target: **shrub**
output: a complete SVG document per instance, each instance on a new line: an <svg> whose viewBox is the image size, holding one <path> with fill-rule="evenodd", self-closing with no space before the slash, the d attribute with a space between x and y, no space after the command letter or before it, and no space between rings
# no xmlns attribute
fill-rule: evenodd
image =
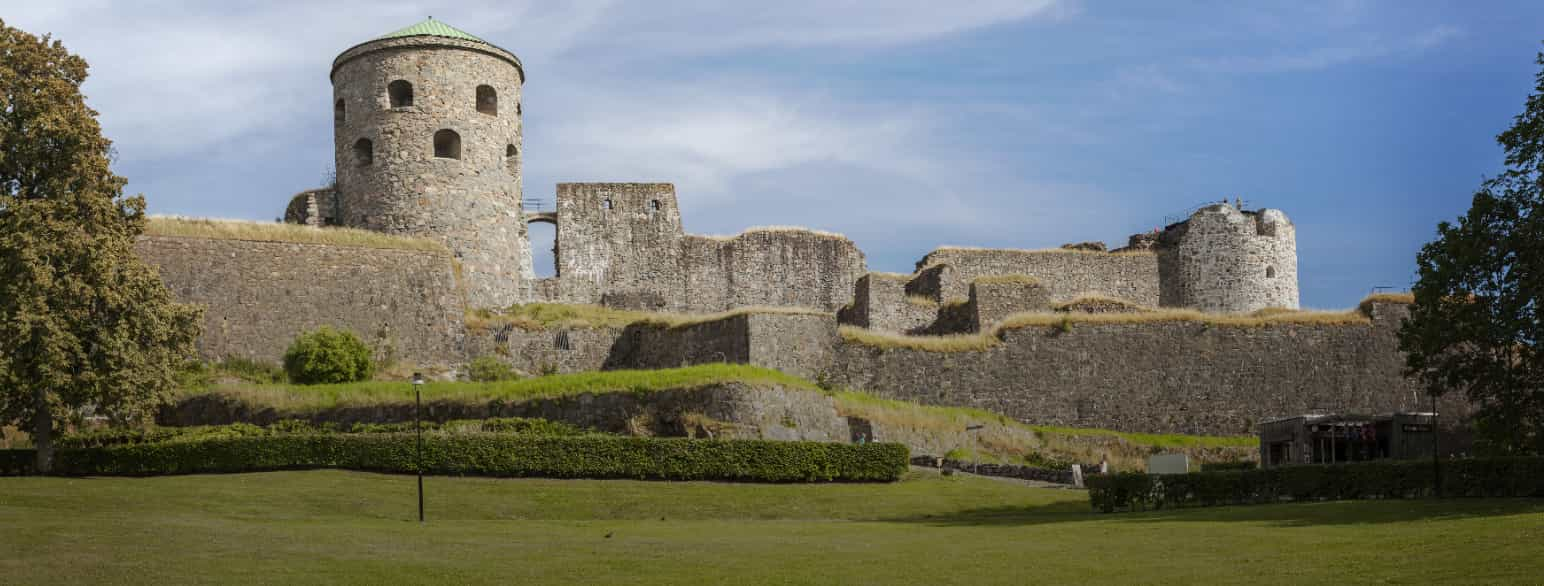
<svg viewBox="0 0 1544 586"><path fill-rule="evenodd" d="M482 356L473 360L468 366L468 378L475 382L496 382L519 379L517 372L510 366L493 356Z"/></svg>
<svg viewBox="0 0 1544 586"><path fill-rule="evenodd" d="M1211 471L1177 475L1118 474L1088 477L1090 503L1094 509L1105 512L1179 507L1269 503L1282 501L1411 498L1432 494L1432 463L1425 461L1386 461L1345 464L1299 466L1259 469ZM1442 463L1442 492L1443 496L1544 497L1544 457L1451 460Z"/></svg>
<svg viewBox="0 0 1544 586"><path fill-rule="evenodd" d="M588 435L576 437L539 437L496 434L424 436L424 473L511 477L614 478L768 482L895 481L907 470L908 450L903 444L852 444L750 440L713 441ZM413 434L296 434L259 437L231 437L59 450L54 469L61 475L119 475L138 476L199 473L227 473L287 469L338 468L367 471L405 473L417 471ZM0 462L31 458L32 450L8 450Z"/></svg>
<svg viewBox="0 0 1544 586"><path fill-rule="evenodd" d="M302 334L291 344L284 357L284 369L291 381L300 384L326 384L355 382L369 379L373 372L374 366L370 349L353 333L324 326L315 331Z"/></svg>
<svg viewBox="0 0 1544 586"><path fill-rule="evenodd" d="M1258 463L1254 461L1230 461L1226 462L1203 462L1200 467L1200 471L1207 472L1229 470L1252 470L1258 468Z"/></svg>

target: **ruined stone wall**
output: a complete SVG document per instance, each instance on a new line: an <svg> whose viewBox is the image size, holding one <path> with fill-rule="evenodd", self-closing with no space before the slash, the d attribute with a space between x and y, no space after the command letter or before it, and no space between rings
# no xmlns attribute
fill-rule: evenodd
<svg viewBox="0 0 1544 586"><path fill-rule="evenodd" d="M507 325L491 328L468 328L466 340L466 355L468 360L486 356L495 358L527 374L592 372L602 370L622 332L621 328L579 328L530 331Z"/></svg>
<svg viewBox="0 0 1544 586"><path fill-rule="evenodd" d="M1264 419L1313 412L1379 412L1427 409L1420 387L1403 377L1403 358L1394 335L1408 308L1398 304L1374 304L1369 325L1232 327L1193 322L1122 324L1075 324L1068 333L1051 326L1006 330L1000 344L984 351L936 352L903 348L883 348L841 341L827 376L830 382L892 398L932 404L982 408L1031 423L1158 433L1245 434ZM1439 406L1445 416L1467 414L1468 406L1456 397Z"/></svg>
<svg viewBox="0 0 1544 586"><path fill-rule="evenodd" d="M851 306L844 308L840 316L842 323L887 332L911 332L924 328L936 318L940 306L930 299L925 303L908 299L906 285L911 276L892 273L877 273L871 272L859 278L854 287L854 298Z"/></svg>
<svg viewBox="0 0 1544 586"><path fill-rule="evenodd" d="M974 310L975 328L971 331L985 331L1008 316L1016 313L1036 311L1041 312L1050 310L1049 292L1037 281L1017 280L1012 279L1002 280L986 279L970 284L970 304Z"/></svg>
<svg viewBox="0 0 1544 586"><path fill-rule="evenodd" d="M680 310L686 294L681 267L682 233L680 213L673 186L669 184L641 183L564 183L557 186L557 269L559 276L559 300L570 303L605 304L609 306L645 310Z"/></svg>
<svg viewBox="0 0 1544 586"><path fill-rule="evenodd" d="M372 41L346 51L335 60L331 76L335 106L335 157L338 184L337 217L344 226L435 239L447 245L462 264L470 303L477 307L501 307L529 298L534 273L522 208L520 170L522 135L520 108L523 71L514 55L485 43L439 37L416 36ZM459 158L436 157L436 133L447 130L459 135ZM393 106L387 85L399 80L412 84L412 104ZM497 94L496 113L479 112L478 86L491 86Z"/></svg>
<svg viewBox="0 0 1544 586"><path fill-rule="evenodd" d="M806 229L753 229L732 237L693 236L683 240L682 265L686 287L683 310L698 312L721 311L739 307L758 306L800 307L834 312L851 301L855 282L866 271L864 254L846 237L807 230Z"/></svg>
<svg viewBox="0 0 1544 586"><path fill-rule="evenodd" d="M1162 234L1158 253L1162 286L1161 303L1166 306L1188 307L1210 312L1249 312L1269 307L1297 309L1299 305L1295 228L1283 212L1270 209L1246 213L1225 203L1200 209L1185 222L1171 227Z"/></svg>
<svg viewBox="0 0 1544 586"><path fill-rule="evenodd" d="M919 286L919 291L935 292L941 301L967 298L970 283L981 277L1004 275L1027 275L1039 281L1054 301L1065 301L1087 293L1100 294L1127 300L1147 306L1157 306L1160 300L1158 263L1156 255L1140 252L1122 253L1064 250L1037 251L946 247L935 250L918 262L919 276L930 275L939 281L935 286ZM940 264L949 266L947 271L931 268Z"/></svg>
<svg viewBox="0 0 1544 586"><path fill-rule="evenodd" d="M135 244L138 257L156 267L177 301L205 306L204 332L197 345L201 355L209 360L232 356L278 363L287 347L298 334L325 325L353 331L383 355L388 353L409 364L450 365L462 362L464 302L448 253L309 244L153 236L144 236Z"/></svg>

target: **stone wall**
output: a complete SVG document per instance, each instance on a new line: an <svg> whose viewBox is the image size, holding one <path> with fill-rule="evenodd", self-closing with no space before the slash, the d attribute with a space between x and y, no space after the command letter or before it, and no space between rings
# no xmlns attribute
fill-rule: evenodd
<svg viewBox="0 0 1544 586"><path fill-rule="evenodd" d="M516 56L486 43L441 37L418 36L375 40L347 50L335 59L331 75L335 108L335 158L338 194L336 215L342 225L390 233L426 237L445 243L461 262L472 306L501 307L529 298L534 273L521 200L521 94L524 75ZM446 130L459 136L456 158L436 156L436 136ZM393 104L388 85L399 80L411 84L412 104ZM496 112L479 111L479 86L490 86L497 94Z"/></svg>
<svg viewBox="0 0 1544 586"><path fill-rule="evenodd" d="M902 333L922 330L936 319L939 308L938 302L919 296L914 300L909 298L906 288L910 276L892 273L877 273L871 272L859 278L854 287L854 301L839 314L840 321L844 324L881 331Z"/></svg>
<svg viewBox="0 0 1544 586"><path fill-rule="evenodd" d="M628 326L618 338L604 366L608 369L646 368L655 369L721 362L747 364L775 369L796 376L813 379L828 368L834 356L837 326L834 316L825 314L741 313L720 319L673 327L645 324Z"/></svg>
<svg viewBox="0 0 1544 586"><path fill-rule="evenodd" d="M1269 307L1297 309L1299 305L1295 228L1282 211L1269 209L1247 213L1225 203L1200 209L1185 222L1170 227L1161 235L1158 256L1162 286L1160 301L1163 306L1187 307L1212 312L1250 312Z"/></svg>
<svg viewBox="0 0 1544 586"><path fill-rule="evenodd" d="M468 360L486 356L496 358L527 374L536 375L550 372L569 373L598 371L604 368L617 340L623 334L620 328L579 328L529 331L509 325L490 328L469 328L466 339L466 353Z"/></svg>
<svg viewBox="0 0 1544 586"><path fill-rule="evenodd" d="M1004 275L1027 275L1039 281L1054 301L1065 301L1086 293L1100 294L1132 301L1143 305L1157 307L1160 300L1159 271L1156 254L1141 252L1112 253L1058 249L1038 251L947 247L932 251L918 262L919 277L930 277L938 281L937 285L917 286L918 292L935 293L940 301L967 298L970 283L981 277ZM933 269L934 265L948 265L948 270Z"/></svg>
<svg viewBox="0 0 1544 586"><path fill-rule="evenodd" d="M1119 324L1075 324L1067 333L1051 326L1005 330L1000 343L985 351L935 352L904 348L882 348L846 341L839 343L827 379L837 384L903 400L986 409L1030 423L1160 433L1245 434L1264 419L1313 412L1379 412L1427 409L1419 387L1402 376L1403 360L1394 334L1408 307L1395 304L1373 304L1371 325L1274 325L1259 327L1218 326L1202 322ZM1468 406L1455 397L1440 406L1445 414L1466 415Z"/></svg>
<svg viewBox="0 0 1544 586"><path fill-rule="evenodd" d="M673 185L657 183L564 183L557 186L557 270L559 277L559 299L569 303L605 304L616 308L680 311L685 294L681 264L683 234L680 215Z"/></svg>
<svg viewBox="0 0 1544 586"><path fill-rule="evenodd" d="M834 312L851 301L855 283L866 271L864 254L846 237L809 230L773 228L753 229L732 237L690 236L683 241L682 266L686 288L682 310L700 312L721 311L740 307L757 306L799 307Z"/></svg>
<svg viewBox="0 0 1544 586"><path fill-rule="evenodd" d="M298 334L325 325L353 331L383 354L390 353L406 363L452 365L462 362L464 302L450 257L446 253L310 244L154 236L146 236L137 241L136 252L144 261L155 266L177 300L205 306L204 333L197 346L201 355L210 360L233 356L269 362L279 362L285 350Z"/></svg>
<svg viewBox="0 0 1544 586"><path fill-rule="evenodd" d="M985 331L1008 316L1015 313L1036 311L1041 312L1050 310L1049 292L1036 280L998 279L983 279L971 284L969 291L970 305L974 311L974 328L970 331Z"/></svg>

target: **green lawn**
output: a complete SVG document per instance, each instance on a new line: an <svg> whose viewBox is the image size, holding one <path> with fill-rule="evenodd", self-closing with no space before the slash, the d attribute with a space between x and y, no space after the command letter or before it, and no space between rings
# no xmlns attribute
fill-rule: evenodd
<svg viewBox="0 0 1544 586"><path fill-rule="evenodd" d="M1537 583L1544 579L1544 502L1523 500L1349 502L1204 509L1116 515L1091 514L1081 491L1030 488L992 479L942 477L925 473L889 485L748 485L619 481L508 480L428 477L428 525L414 520L414 478L336 471L310 471L236 475L98 479L0 478L0 582L9 584L58 583L308 582L312 583L501 582L712 584L731 583L1139 583L1470 582Z"/></svg>

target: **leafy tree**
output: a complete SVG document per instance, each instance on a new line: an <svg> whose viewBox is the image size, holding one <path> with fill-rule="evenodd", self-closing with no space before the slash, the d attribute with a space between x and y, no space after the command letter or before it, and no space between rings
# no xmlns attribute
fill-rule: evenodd
<svg viewBox="0 0 1544 586"><path fill-rule="evenodd" d="M52 437L61 415L88 409L117 421L140 419L172 388L179 367L193 352L201 310L174 303L156 272L134 256L133 244L145 225L143 196L123 197L124 180L109 171L111 143L101 135L95 112L86 106L79 87L87 75L87 64L55 40L26 33L0 22L0 420L30 429L38 451L38 469L50 471L53 451Z"/></svg>
<svg viewBox="0 0 1544 586"><path fill-rule="evenodd" d="M291 381L300 384L329 384L361 381L369 379L373 373L374 365L370 348L353 332L322 326L317 330L299 335L288 349L284 357L284 369Z"/></svg>
<svg viewBox="0 0 1544 586"><path fill-rule="evenodd" d="M1544 158L1544 53L1539 53L1536 89L1511 127L1496 138L1506 152L1504 173L1483 182L1473 197L1471 209L1455 223L1441 222L1437 239L1424 247L1418 257L1418 280L1413 289L1415 300L1410 318L1401 329L1401 348L1408 353L1407 366L1435 395L1461 389L1477 407L1475 422L1480 448L1497 454L1544 454L1544 358L1537 347L1544 332L1539 313L1544 302Z"/></svg>

